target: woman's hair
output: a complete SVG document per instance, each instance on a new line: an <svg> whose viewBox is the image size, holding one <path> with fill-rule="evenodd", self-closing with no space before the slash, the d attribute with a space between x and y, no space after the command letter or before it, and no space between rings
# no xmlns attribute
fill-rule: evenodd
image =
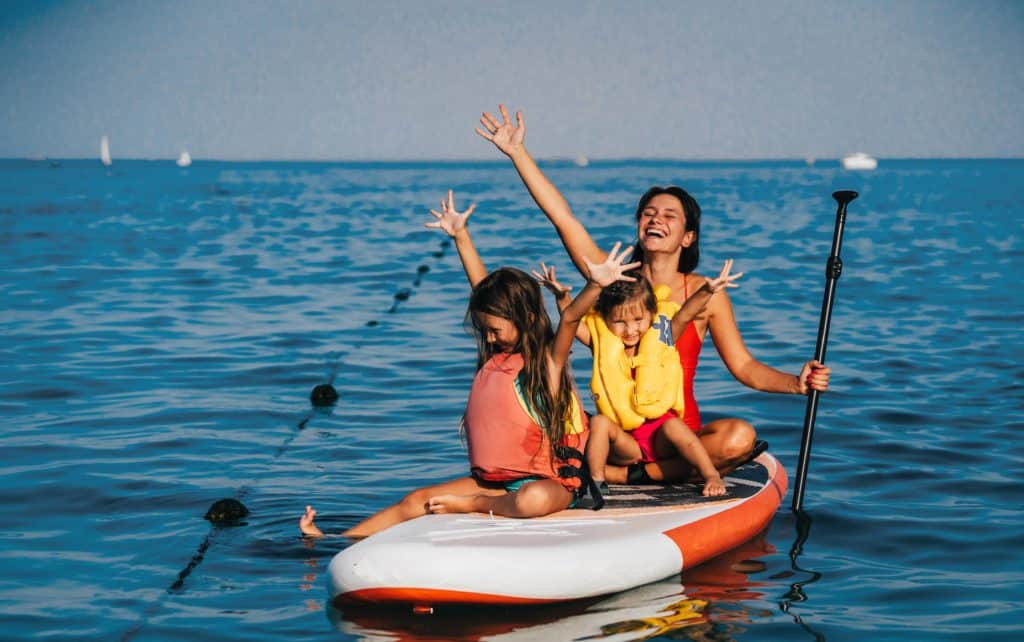
<svg viewBox="0 0 1024 642"><path fill-rule="evenodd" d="M682 205L685 222L684 231L692 232L694 236L693 241L688 247L683 247L678 261L678 271L685 274L695 270L699 262L699 250L701 209L696 199L685 190L677 186L653 186L644 193L640 199L635 214L635 219L639 221L643 211L654 197L663 194L668 194L678 199ZM643 248L637 244L634 249L631 261L644 260Z"/></svg>
<svg viewBox="0 0 1024 642"><path fill-rule="evenodd" d="M632 270L623 274L632 277L636 281L617 281L602 289L595 304L595 311L607 322L613 311L620 306L635 302L639 304L653 315L657 314L657 300L651 284L639 270Z"/></svg>
<svg viewBox="0 0 1024 642"><path fill-rule="evenodd" d="M494 355L494 349L486 340L485 330L480 325L479 314L489 314L511 322L518 332L520 338L511 351L522 354L524 364L520 376L524 396L529 402L552 446L557 445L565 435L567 421L571 419L573 388L568 365L562 369L558 394L553 397L548 383L547 356L553 344L555 334L545 308L539 284L531 276L517 269L504 267L492 272L475 286L471 294L466 319L473 327L478 346L477 371Z"/></svg>

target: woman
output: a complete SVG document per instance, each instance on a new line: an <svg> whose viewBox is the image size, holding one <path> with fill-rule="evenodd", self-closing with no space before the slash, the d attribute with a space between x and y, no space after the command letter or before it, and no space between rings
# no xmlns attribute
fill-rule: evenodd
<svg viewBox="0 0 1024 642"><path fill-rule="evenodd" d="M817 361L807 361L797 376L769 367L752 356L742 341L727 293L721 290L710 299L703 314L694 319L675 340L684 372L685 422L699 437L719 471L724 473L748 459L754 452L756 432L750 422L737 418L725 418L702 424L693 391L693 380L700 349L709 331L722 361L736 380L753 389L775 393L806 394L811 389L826 391L831 370ZM651 187L641 198L636 211L637 243L634 258L643 261L642 270L652 285L669 285L672 299L681 305L688 296L702 287L707 278L694 272L699 259L700 207L696 200L680 187ZM587 275L584 257L600 261L605 255L573 213L564 197L541 171L526 149L524 142L526 129L521 112L517 112L514 126L505 107L499 104L501 122L485 111L476 132L508 156L535 201L555 227L572 260L582 275ZM654 463L630 472L629 479L638 481L677 478L689 472L681 459ZM609 481L622 483L628 476L624 469L614 473L609 469Z"/></svg>

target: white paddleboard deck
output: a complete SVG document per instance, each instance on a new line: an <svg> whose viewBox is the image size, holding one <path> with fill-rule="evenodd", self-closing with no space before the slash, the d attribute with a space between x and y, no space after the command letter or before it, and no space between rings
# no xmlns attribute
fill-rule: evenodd
<svg viewBox="0 0 1024 642"><path fill-rule="evenodd" d="M769 523L788 488L785 471L772 455L765 453L726 476L727 496L706 499L695 484L644 486L613 486L601 511L573 509L534 519L510 519L477 514L455 515L429 515L399 524L356 543L336 555L328 567L328 589L333 602L407 603L425 606L439 604L521 604L566 601L617 592L666 578L724 552L753 537Z"/></svg>

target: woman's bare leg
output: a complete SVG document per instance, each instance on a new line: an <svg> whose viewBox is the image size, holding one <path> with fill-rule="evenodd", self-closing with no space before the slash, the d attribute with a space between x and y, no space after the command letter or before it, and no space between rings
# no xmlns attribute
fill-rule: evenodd
<svg viewBox="0 0 1024 642"><path fill-rule="evenodd" d="M723 418L708 423L697 434L708 453L714 466L723 474L729 472L744 461L752 453L756 437L756 431L750 423L738 418Z"/></svg>

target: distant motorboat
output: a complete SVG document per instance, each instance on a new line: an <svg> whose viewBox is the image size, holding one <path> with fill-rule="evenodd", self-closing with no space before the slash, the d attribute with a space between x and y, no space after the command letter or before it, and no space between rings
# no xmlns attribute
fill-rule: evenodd
<svg viewBox="0 0 1024 642"><path fill-rule="evenodd" d="M857 152L844 156L841 160L842 168L849 170L873 170L877 168L877 160L868 154L861 152Z"/></svg>
<svg viewBox="0 0 1024 642"><path fill-rule="evenodd" d="M105 135L101 137L100 146L100 160L104 166L110 166L112 163L109 146L109 138Z"/></svg>
<svg viewBox="0 0 1024 642"><path fill-rule="evenodd" d="M178 166L183 168L191 165L192 161L191 157L188 151L182 151L176 162Z"/></svg>
<svg viewBox="0 0 1024 642"><path fill-rule="evenodd" d="M574 160L574 164L579 167L585 167L589 165L589 160L586 155L580 154Z"/></svg>

